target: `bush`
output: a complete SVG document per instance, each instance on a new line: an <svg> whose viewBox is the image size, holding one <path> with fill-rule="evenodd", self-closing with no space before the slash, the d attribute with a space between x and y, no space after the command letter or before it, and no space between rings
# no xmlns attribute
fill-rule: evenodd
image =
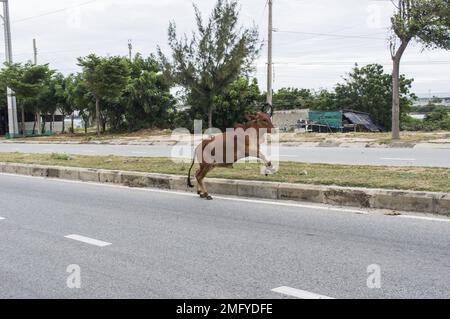
<svg viewBox="0 0 450 319"><path fill-rule="evenodd" d="M414 118L407 114L402 114L401 123L401 129L404 131L420 131L424 130L424 121L419 119Z"/></svg>
<svg viewBox="0 0 450 319"><path fill-rule="evenodd" d="M425 117L425 121L428 122L442 122L447 120L450 119L450 117L448 109L444 107L439 107L434 110L434 111L430 113Z"/></svg>
<svg viewBox="0 0 450 319"><path fill-rule="evenodd" d="M408 115L403 115L401 123L402 130L409 131L424 131L428 132L441 130L445 130L450 131L450 116L446 108L441 107L436 109L432 112L426 116L425 120L421 120L413 118Z"/></svg>
<svg viewBox="0 0 450 319"><path fill-rule="evenodd" d="M56 160L63 161L67 161L71 160L71 157L67 154L62 154L54 153L50 155L51 159Z"/></svg>

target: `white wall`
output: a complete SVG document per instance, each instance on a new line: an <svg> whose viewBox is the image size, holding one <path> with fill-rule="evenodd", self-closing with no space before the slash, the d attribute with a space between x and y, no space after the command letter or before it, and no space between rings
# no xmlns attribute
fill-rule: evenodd
<svg viewBox="0 0 450 319"><path fill-rule="evenodd" d="M62 130L62 121L60 122L53 122L53 132L56 133L60 133ZM25 122L25 131L31 131L33 130L34 122ZM45 127L46 131L50 131L50 124L51 123L47 122ZM36 131L37 130L40 128L36 127ZM20 124L19 122L19 126L20 128Z"/></svg>

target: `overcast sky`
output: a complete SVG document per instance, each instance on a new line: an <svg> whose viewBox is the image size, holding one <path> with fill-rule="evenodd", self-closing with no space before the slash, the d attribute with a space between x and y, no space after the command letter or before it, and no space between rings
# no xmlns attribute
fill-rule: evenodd
<svg viewBox="0 0 450 319"><path fill-rule="evenodd" d="M133 40L134 51L146 55L155 51L158 44L167 51L167 29L169 21L175 21L180 32L190 32L195 26L191 0L57 0L10 0L14 61L25 61L33 59L32 39L37 38L40 63L47 63L65 74L78 71L76 58L93 52L102 55L128 55L128 38ZM288 86L316 89L331 88L342 80L342 76L349 72L355 63L362 65L376 62L384 65L386 71L390 72L391 64L387 38L390 16L394 9L390 0L274 0L274 27L278 30L274 35L275 89ZM403 61L402 70L407 76L415 78L414 91L422 96L450 94L450 52L440 51L421 51L419 45L410 46ZM241 0L241 12L242 24L250 26L254 24L259 25L261 42L267 40L267 11L266 0ZM266 47L258 60L256 75L263 90L266 82L265 75ZM194 0L204 14L208 14L215 2L211 0ZM4 54L0 54L0 60L4 60Z"/></svg>

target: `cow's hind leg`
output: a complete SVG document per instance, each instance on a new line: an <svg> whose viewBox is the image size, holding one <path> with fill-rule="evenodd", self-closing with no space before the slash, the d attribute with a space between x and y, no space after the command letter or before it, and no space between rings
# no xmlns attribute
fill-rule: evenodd
<svg viewBox="0 0 450 319"><path fill-rule="evenodd" d="M198 183L198 184L200 187L200 197L208 200L212 200L213 199L208 193L206 188L204 184L204 179L209 172L213 169L213 166L211 165L202 165L196 176Z"/></svg>
<svg viewBox="0 0 450 319"><path fill-rule="evenodd" d="M201 187L201 183L198 180L199 173L201 172L201 168L200 168L196 171L195 175L197 182L197 194L200 195L204 192L203 191Z"/></svg>

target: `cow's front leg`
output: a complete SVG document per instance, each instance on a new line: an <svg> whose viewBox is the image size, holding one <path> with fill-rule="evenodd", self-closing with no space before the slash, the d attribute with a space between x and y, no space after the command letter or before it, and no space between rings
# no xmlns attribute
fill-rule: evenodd
<svg viewBox="0 0 450 319"><path fill-rule="evenodd" d="M267 176L271 175L275 173L275 171L273 167L272 162L261 152L258 153L258 158L262 160L264 163L266 167L265 171L265 175Z"/></svg>

